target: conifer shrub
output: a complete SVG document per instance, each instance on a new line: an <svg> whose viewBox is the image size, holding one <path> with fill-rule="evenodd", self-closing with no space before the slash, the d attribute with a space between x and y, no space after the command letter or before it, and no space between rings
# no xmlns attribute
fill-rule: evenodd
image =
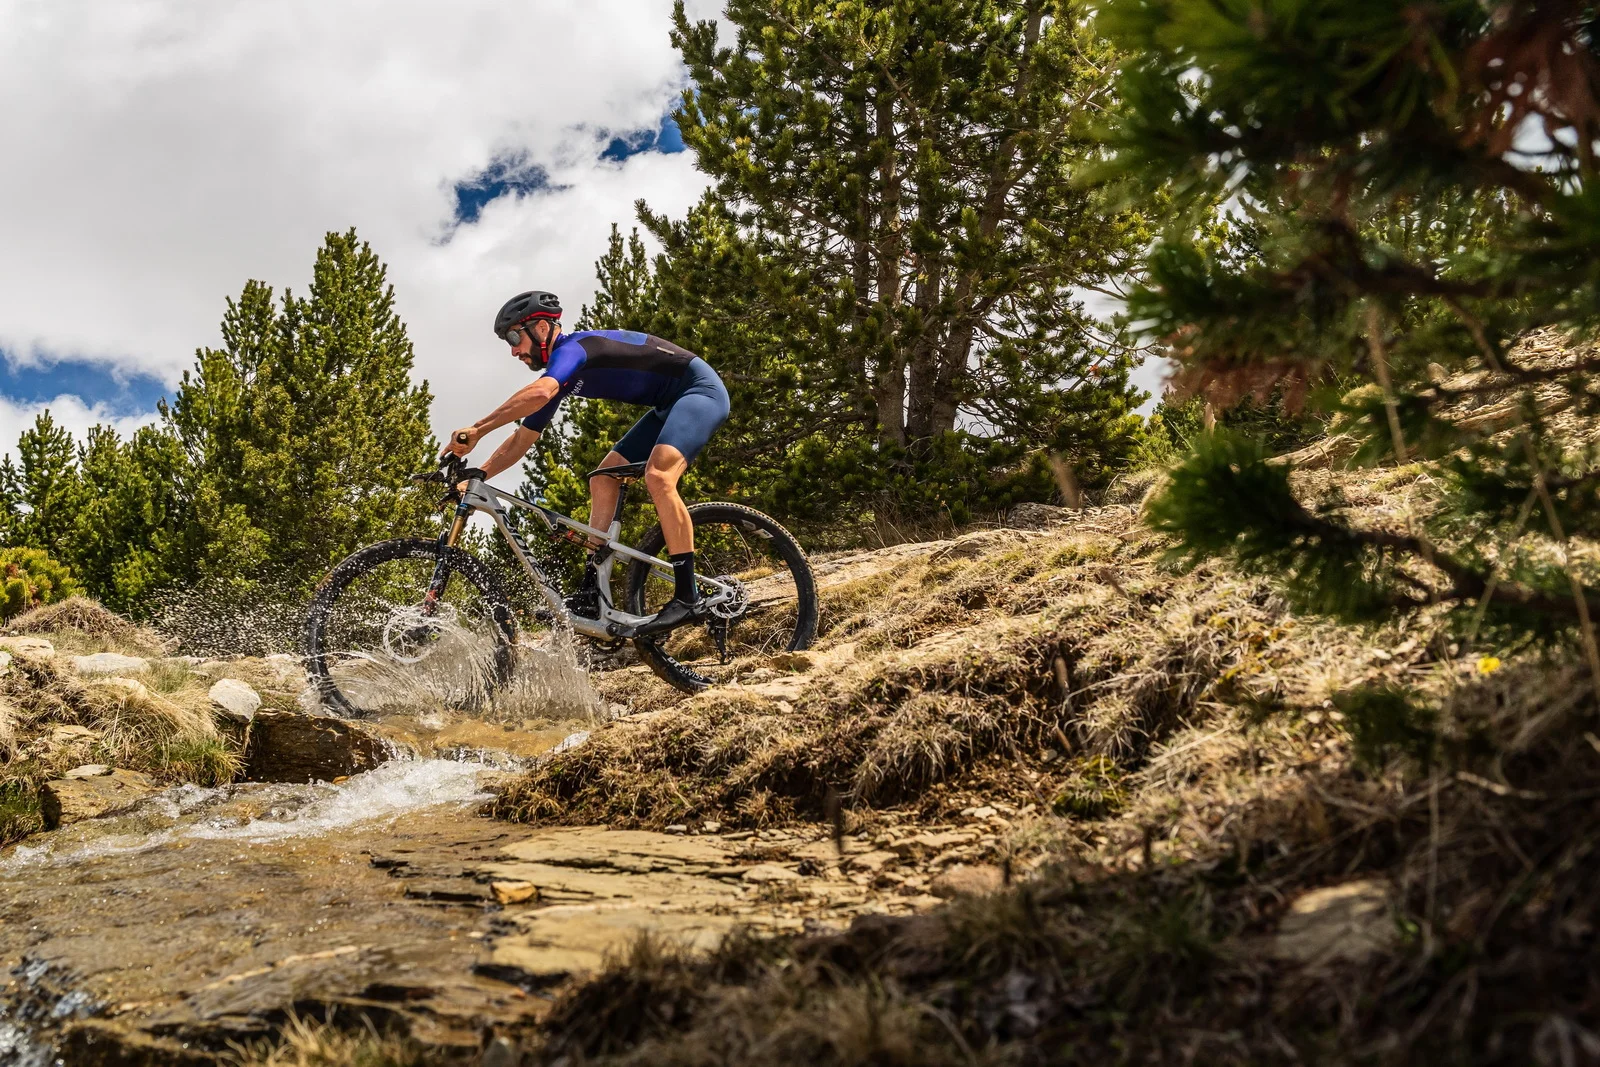
<svg viewBox="0 0 1600 1067"><path fill-rule="evenodd" d="M7 621L23 612L73 596L80 592L80 587L69 569L42 550L33 548L0 548L0 621Z"/></svg>

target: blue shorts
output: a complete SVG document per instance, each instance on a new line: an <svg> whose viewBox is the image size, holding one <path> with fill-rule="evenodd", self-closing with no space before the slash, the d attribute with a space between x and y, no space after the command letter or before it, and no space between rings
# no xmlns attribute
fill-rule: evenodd
<svg viewBox="0 0 1600 1067"><path fill-rule="evenodd" d="M673 446L689 461L693 460L729 416L731 404L727 389L718 375L703 359L696 357L689 363L682 380L683 385L676 398L646 412L612 448L630 462L644 462L657 444Z"/></svg>

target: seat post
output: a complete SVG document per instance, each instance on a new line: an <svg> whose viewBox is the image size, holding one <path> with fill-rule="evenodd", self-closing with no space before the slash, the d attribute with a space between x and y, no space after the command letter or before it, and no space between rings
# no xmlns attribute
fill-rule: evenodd
<svg viewBox="0 0 1600 1067"><path fill-rule="evenodd" d="M621 518L626 501L628 490L628 481L624 479L618 479L618 492L616 506L612 519L608 527L608 534L610 539L614 540L619 536L621 525Z"/></svg>

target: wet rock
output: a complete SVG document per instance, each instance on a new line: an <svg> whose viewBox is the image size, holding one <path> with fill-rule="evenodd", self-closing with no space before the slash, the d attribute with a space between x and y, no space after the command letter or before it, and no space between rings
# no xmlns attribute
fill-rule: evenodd
<svg viewBox="0 0 1600 1067"><path fill-rule="evenodd" d="M236 679L224 678L213 684L207 693L212 704L222 715L236 722L247 723L252 721L263 700L256 691L247 684Z"/></svg>
<svg viewBox="0 0 1600 1067"><path fill-rule="evenodd" d="M129 656L111 652L103 652L90 655L72 657L72 666L77 673L85 675L112 674L143 671L149 668L150 661L143 657Z"/></svg>
<svg viewBox="0 0 1600 1067"><path fill-rule="evenodd" d="M1312 965L1341 960L1358 962L1391 948L1396 940L1397 932L1390 910L1388 886L1379 880L1357 880L1308 892L1296 898L1281 923L1269 949L1276 958Z"/></svg>
<svg viewBox="0 0 1600 1067"><path fill-rule="evenodd" d="M52 830L61 826L122 811L163 788L156 780L139 772L116 769L107 775L50 781L40 788L41 806L46 828Z"/></svg>
<svg viewBox="0 0 1600 1067"><path fill-rule="evenodd" d="M550 750L552 755L565 752L580 746L587 742L590 736L589 731L578 731L567 736Z"/></svg>
<svg viewBox="0 0 1600 1067"><path fill-rule="evenodd" d="M113 767L103 764L84 764L67 771L63 777L68 780L75 780L105 776L113 773Z"/></svg>
<svg viewBox="0 0 1600 1067"><path fill-rule="evenodd" d="M261 711L254 716L245 755L246 773L249 780L271 782L295 782L326 781L372 769L390 757L389 746L380 738L357 725L334 717L309 715L297 712Z"/></svg>
<svg viewBox="0 0 1600 1067"><path fill-rule="evenodd" d="M53 644L46 639L30 636L0 636L0 649L5 649L17 655L25 657L41 657L53 655L55 650Z"/></svg>
<svg viewBox="0 0 1600 1067"><path fill-rule="evenodd" d="M932 879L928 891L935 897L946 899L962 896L975 896L988 895L1000 890L1004 884L1003 872L997 867L988 864L972 865L957 864L947 869Z"/></svg>

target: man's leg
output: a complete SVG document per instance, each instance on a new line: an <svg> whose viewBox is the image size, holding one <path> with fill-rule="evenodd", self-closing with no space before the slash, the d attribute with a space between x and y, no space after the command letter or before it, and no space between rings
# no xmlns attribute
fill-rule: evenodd
<svg viewBox="0 0 1600 1067"><path fill-rule="evenodd" d="M645 483L659 517L668 554L675 555L694 551L692 523L686 507L678 493L678 484L689 463L678 449L671 445L658 444L651 451L645 474Z"/></svg>
<svg viewBox="0 0 1600 1067"><path fill-rule="evenodd" d="M591 503L589 525L602 529L608 528L615 515L621 486L616 478L597 474L589 480ZM606 468L623 465L629 462L623 455L613 450L607 454L599 467ZM598 548L604 543L591 536L589 542L591 548Z"/></svg>

